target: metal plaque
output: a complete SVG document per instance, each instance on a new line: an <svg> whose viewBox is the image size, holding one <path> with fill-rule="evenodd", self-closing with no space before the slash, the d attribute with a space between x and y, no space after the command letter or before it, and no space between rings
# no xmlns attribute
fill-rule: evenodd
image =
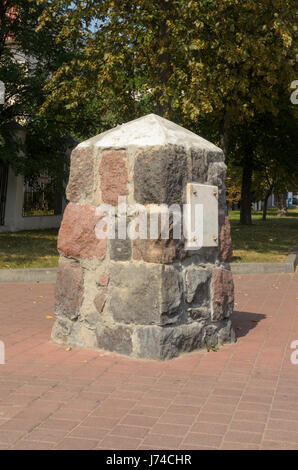
<svg viewBox="0 0 298 470"><path fill-rule="evenodd" d="M186 191L186 200L187 204L186 209L185 225L187 242L186 240L185 248L191 250L198 249L202 247L218 247L218 187L214 186L196 183L188 183Z"/></svg>

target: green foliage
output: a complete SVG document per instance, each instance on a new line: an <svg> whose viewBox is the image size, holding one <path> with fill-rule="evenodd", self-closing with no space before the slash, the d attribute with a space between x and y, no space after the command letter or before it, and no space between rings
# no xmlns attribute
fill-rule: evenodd
<svg viewBox="0 0 298 470"><path fill-rule="evenodd" d="M221 146L228 157L229 168L236 169L228 182L233 201L239 200L239 179L246 164L248 173L257 170L264 183L268 170L275 173L286 153L279 148L287 146L287 162L294 159L290 139L284 140L286 129L280 135L273 133L271 126L281 121L282 127L286 113L292 116L290 99L290 82L296 78L294 70L297 47L297 29L295 25L296 1L249 1L229 0L224 2L217 0L190 1L186 0L134 0L90 2L58 0L50 1L42 0L47 7L40 19L40 29L45 28L57 10L61 9L64 20L58 39L71 45L74 40L82 39L82 54L63 64L53 75L48 85L49 95L42 110L49 110L54 104L63 103L75 121L79 121L80 134L82 138L150 112L155 112L197 132ZM286 180L289 173L288 164L282 161L283 170L277 173ZM245 206L250 210L250 193ZM292 128L290 120L286 119L287 124ZM274 186L278 184L275 177Z"/></svg>
<svg viewBox="0 0 298 470"><path fill-rule="evenodd" d="M291 104L286 95L280 98L279 110L276 115L266 112L255 115L254 120L247 124L242 124L235 126L230 136L231 149L228 158L229 175L227 181L228 190L237 191L241 185L241 169L244 165L246 161L249 161L253 174L251 192L251 196L253 200L264 200L266 196L273 192L278 193L286 190L295 192L298 188L297 145L298 126L295 114L296 110Z"/></svg>
<svg viewBox="0 0 298 470"><path fill-rule="evenodd" d="M241 198L241 171L239 170L239 166L231 165L229 165L229 166L226 179L226 197L229 204L231 205L239 203L239 202Z"/></svg>
<svg viewBox="0 0 298 470"><path fill-rule="evenodd" d="M82 103L96 102L97 114L104 126L111 125L110 118L114 115L114 122L121 122L136 117L147 108L194 129L199 120L213 112L218 126L223 121L226 130L237 123L252 119L256 113L277 112L279 105L279 89L289 90L290 81L295 78L294 69L296 35L294 26L296 1L247 1L231 0L223 2L216 0L191 1L181 0L135 0L90 2L57 0L52 1L42 0L47 6L40 21L40 27L44 28L59 8L63 11L64 23L58 39L71 44L74 39L81 38L84 44L83 55L63 64L53 75L50 85L51 92L47 105L53 102L61 101L67 106L80 112Z"/></svg>
<svg viewBox="0 0 298 470"><path fill-rule="evenodd" d="M59 11L54 21L48 22L47 28L37 32L38 20L45 8L38 0L5 0L0 6L0 79L5 85L5 104L0 106L0 163L11 164L17 173L22 173L27 177L31 176L32 172L37 174L46 170L49 174L54 170L57 174L57 166L63 171L65 164L61 161L64 157L56 145L68 129L70 124L65 122L65 111L59 106L54 107L42 117L38 114L47 97L47 92L45 86L52 73L65 61L74 56L73 48L57 42L58 33L61 29L62 19ZM19 124L27 130L27 140L18 138L14 135L17 126L21 132Z"/></svg>
<svg viewBox="0 0 298 470"><path fill-rule="evenodd" d="M229 164L241 168L250 158L252 167L263 173L260 162L266 162L266 173L282 160L285 146L291 148L291 141L272 134L271 124L285 116L289 108L283 105L285 99L289 104L290 84L295 78L295 59L297 51L296 4L295 0L258 0L254 1L226 0L170 0L105 0L97 1L67 0L7 0L6 5L18 7L18 18L8 25L1 9L1 27L6 35L10 30L22 51L36 57L36 66L28 76L25 65L16 64L9 52L1 49L0 62L0 78L6 74L4 63L9 63L9 73L6 77L8 93L15 99L1 111L1 123L25 119L28 130L25 167L30 174L44 167L56 172L60 155L56 146L64 132L83 139L112 127L150 112L155 112L180 124L221 145L229 156ZM0 131L1 158L11 154ZM286 163L283 174L288 175L290 171ZM17 159L13 150L13 160L16 166Z"/></svg>

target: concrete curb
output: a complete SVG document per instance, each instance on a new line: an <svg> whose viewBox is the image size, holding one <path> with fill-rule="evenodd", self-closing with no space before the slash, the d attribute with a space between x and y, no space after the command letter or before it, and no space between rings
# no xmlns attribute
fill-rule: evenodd
<svg viewBox="0 0 298 470"><path fill-rule="evenodd" d="M292 250L284 262L278 263L230 263L233 274L248 274L252 273L256 274L269 273L294 273L298 262L298 242ZM0 269L0 282L49 282L56 281L57 268L38 268L32 269L26 268L28 269Z"/></svg>
<svg viewBox="0 0 298 470"><path fill-rule="evenodd" d="M32 269L29 268L25 269L0 269L0 282L47 282L56 281L57 268L38 268Z"/></svg>
<svg viewBox="0 0 298 470"><path fill-rule="evenodd" d="M298 242L293 248L290 254L289 254L284 262L279 262L273 263L269 262L261 263L230 263L231 269L234 274L247 274L278 273L294 273L296 269L298 262Z"/></svg>

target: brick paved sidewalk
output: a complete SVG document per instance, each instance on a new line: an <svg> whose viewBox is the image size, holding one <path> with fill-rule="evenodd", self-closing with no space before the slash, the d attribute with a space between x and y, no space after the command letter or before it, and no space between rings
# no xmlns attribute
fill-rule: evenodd
<svg viewBox="0 0 298 470"><path fill-rule="evenodd" d="M0 365L0 449L265 449L298 449L298 366L291 363L291 342L298 339L298 271L294 274L235 276L236 292L236 311L233 318L238 337L237 344L223 346L218 352L201 351L167 362L139 361L93 351L75 349L68 351L63 347L48 343L53 320L53 302L54 283L14 284L0 284L0 339L6 343L6 365Z"/></svg>

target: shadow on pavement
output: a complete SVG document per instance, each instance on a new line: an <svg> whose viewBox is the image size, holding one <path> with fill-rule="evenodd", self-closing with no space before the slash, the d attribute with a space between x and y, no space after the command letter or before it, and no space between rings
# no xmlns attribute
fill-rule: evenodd
<svg viewBox="0 0 298 470"><path fill-rule="evenodd" d="M257 326L259 322L266 318L267 315L254 313L252 312L234 311L231 317L232 322L237 338L245 336L248 332Z"/></svg>

